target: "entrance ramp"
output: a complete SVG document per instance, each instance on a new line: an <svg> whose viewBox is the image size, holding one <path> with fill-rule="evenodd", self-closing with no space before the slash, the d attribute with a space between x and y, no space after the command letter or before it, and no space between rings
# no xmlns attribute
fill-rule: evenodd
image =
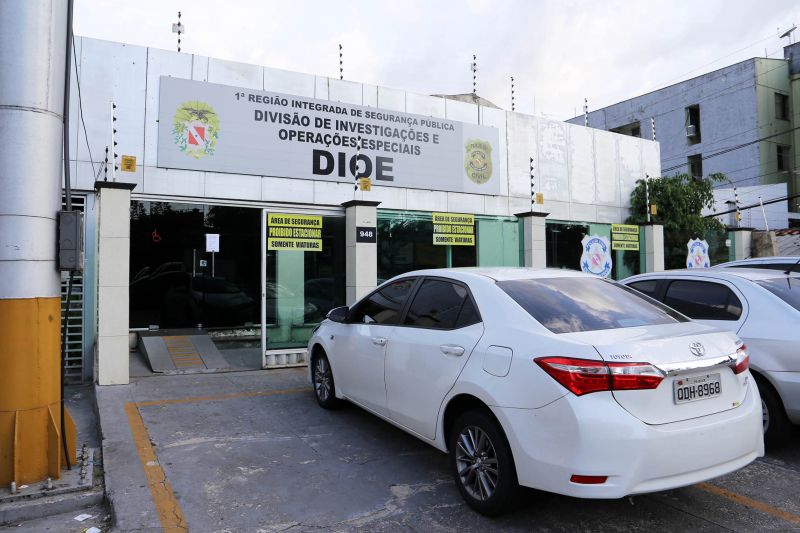
<svg viewBox="0 0 800 533"><path fill-rule="evenodd" d="M154 373L174 374L185 373L199 373L230 369L228 363L216 347L208 334L201 330L195 330L177 331L144 332L140 333L140 346Z"/></svg>

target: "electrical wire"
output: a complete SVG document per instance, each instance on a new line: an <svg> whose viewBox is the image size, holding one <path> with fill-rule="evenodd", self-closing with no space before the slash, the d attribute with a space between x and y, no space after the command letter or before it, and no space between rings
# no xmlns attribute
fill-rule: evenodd
<svg viewBox="0 0 800 533"><path fill-rule="evenodd" d="M72 36L72 51L75 63L76 75L75 77L78 94L79 114L84 133L85 142L87 146L92 171L95 176L95 182L99 177L99 175L102 170L102 166L101 164L96 174L94 168L94 163L90 145L88 139L88 135L83 114L80 78L77 71L78 66L75 43L74 34Z"/></svg>

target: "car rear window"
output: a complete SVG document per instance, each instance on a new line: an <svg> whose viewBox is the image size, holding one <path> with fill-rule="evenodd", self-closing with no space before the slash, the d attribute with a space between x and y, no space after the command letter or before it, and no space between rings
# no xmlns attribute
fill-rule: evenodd
<svg viewBox="0 0 800 533"><path fill-rule="evenodd" d="M757 281L756 283L774 294L792 307L800 311L800 279L787 276L785 279L779 278Z"/></svg>
<svg viewBox="0 0 800 533"><path fill-rule="evenodd" d="M555 334L675 323L687 321L682 315L645 297L633 289L599 278L566 277L501 281L496 284L535 319Z"/></svg>

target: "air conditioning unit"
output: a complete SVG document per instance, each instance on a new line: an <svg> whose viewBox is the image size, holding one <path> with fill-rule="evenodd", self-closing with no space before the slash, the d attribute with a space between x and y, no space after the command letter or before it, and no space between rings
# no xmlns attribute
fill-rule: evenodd
<svg viewBox="0 0 800 533"><path fill-rule="evenodd" d="M686 128L686 136L691 138L696 136L696 126L694 125L687 125Z"/></svg>

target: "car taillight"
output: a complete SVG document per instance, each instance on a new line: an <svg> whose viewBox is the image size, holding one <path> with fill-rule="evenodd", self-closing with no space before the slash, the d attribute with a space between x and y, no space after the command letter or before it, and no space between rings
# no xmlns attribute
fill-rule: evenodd
<svg viewBox="0 0 800 533"><path fill-rule="evenodd" d="M739 374L745 371L749 368L749 355L747 352L747 347L743 345L736 350L737 358L736 363L732 367L734 374Z"/></svg>
<svg viewBox="0 0 800 533"><path fill-rule="evenodd" d="M611 372L612 386L612 390L630 390L653 389L657 388L665 376L659 369L648 363L606 363Z"/></svg>
<svg viewBox="0 0 800 533"><path fill-rule="evenodd" d="M622 363L607 363L599 361L562 357L541 357L534 360L545 372L577 396L600 391L653 389L658 387L664 376L662 372L649 363L628 362Z"/></svg>

